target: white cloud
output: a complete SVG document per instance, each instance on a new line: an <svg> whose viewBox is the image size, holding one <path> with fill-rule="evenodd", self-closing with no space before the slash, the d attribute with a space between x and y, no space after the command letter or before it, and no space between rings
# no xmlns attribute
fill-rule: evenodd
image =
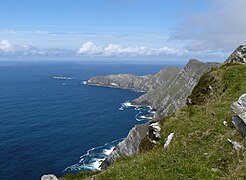
<svg viewBox="0 0 246 180"><path fill-rule="evenodd" d="M12 43L7 40L1 40L0 43L0 57L23 57L32 56L30 57L37 56L52 56L56 57L65 56L73 56L76 52L72 50L62 49L54 49L56 48L50 49L43 49L27 45L17 45Z"/></svg>
<svg viewBox="0 0 246 180"><path fill-rule="evenodd" d="M13 47L11 43L10 45L10 42L6 40L2 40L1 42L0 40L0 53L1 51L4 52L8 52L13 50Z"/></svg>
<svg viewBox="0 0 246 180"><path fill-rule="evenodd" d="M76 55L80 57L123 57L159 57L163 59L167 58L168 59L174 58L178 59L181 58L185 59L194 58L202 59L210 57L215 58L225 59L228 54L227 54L222 51L203 50L199 51L192 51L185 49L178 49L167 47L153 48L142 46L124 47L118 44L111 44L104 46L99 46L90 41L84 43L78 51L68 49L50 48L42 49L44 48L39 48L27 45L17 45L7 40L2 40L0 43L0 57L57 57L55 58L62 57L75 57Z"/></svg>
<svg viewBox="0 0 246 180"><path fill-rule="evenodd" d="M166 47L156 48L151 48L143 46L129 47L122 47L121 45L117 44L110 44L104 47L95 45L93 42L89 41L87 43L86 41L78 51L78 55L89 56L94 56L113 57L126 57L145 56L179 56L183 55L185 51L183 50L179 50L171 48Z"/></svg>
<svg viewBox="0 0 246 180"><path fill-rule="evenodd" d="M211 7L207 12L199 13L194 14L185 20L182 25L178 27L176 32L171 36L170 40L180 40L185 42L186 44L184 48L191 51L196 51L217 49L221 49L224 51L231 50L235 49L238 45L246 43L246 20L245 22L246 14L245 8L246 6L246 0L209 0Z"/></svg>
<svg viewBox="0 0 246 180"><path fill-rule="evenodd" d="M100 47L98 47L93 43L89 41L85 43L84 43L80 49L79 48L78 54L90 55L94 55L101 54L102 52L102 48Z"/></svg>

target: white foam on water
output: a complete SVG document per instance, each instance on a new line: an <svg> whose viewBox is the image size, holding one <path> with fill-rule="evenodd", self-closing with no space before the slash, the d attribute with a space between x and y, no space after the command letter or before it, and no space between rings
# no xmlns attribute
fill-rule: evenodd
<svg viewBox="0 0 246 180"><path fill-rule="evenodd" d="M86 85L87 83L87 81L82 81L81 84Z"/></svg>
<svg viewBox="0 0 246 180"><path fill-rule="evenodd" d="M115 148L113 147L110 149L106 149L104 150L104 154L108 156L113 150Z"/></svg>
<svg viewBox="0 0 246 180"><path fill-rule="evenodd" d="M108 143L106 143L102 146L95 147L88 150L87 150L86 154L82 155L80 158L79 162L68 167L63 171L65 172L69 172L88 171L93 171L100 170L100 165L113 150L116 145L125 138L121 138L123 139L118 139Z"/></svg>

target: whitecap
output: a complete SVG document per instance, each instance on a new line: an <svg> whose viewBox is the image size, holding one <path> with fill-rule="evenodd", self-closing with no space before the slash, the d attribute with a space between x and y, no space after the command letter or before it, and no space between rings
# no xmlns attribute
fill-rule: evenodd
<svg viewBox="0 0 246 180"><path fill-rule="evenodd" d="M88 150L87 150L86 154L82 155L80 158L79 162L68 167L63 171L66 173L70 172L87 171L93 171L100 170L100 165L113 150L116 145L121 141L124 139L122 138L123 139L118 139L111 142L105 143L104 145L92 148Z"/></svg>
<svg viewBox="0 0 246 180"><path fill-rule="evenodd" d="M113 150L115 148L113 147L110 149L104 149L104 154L108 156Z"/></svg>
<svg viewBox="0 0 246 180"><path fill-rule="evenodd" d="M87 83L87 81L82 81L81 84L86 85Z"/></svg>

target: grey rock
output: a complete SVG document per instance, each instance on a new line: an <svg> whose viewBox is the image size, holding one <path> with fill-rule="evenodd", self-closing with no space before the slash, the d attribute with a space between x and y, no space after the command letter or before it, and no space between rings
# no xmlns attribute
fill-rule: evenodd
<svg viewBox="0 0 246 180"><path fill-rule="evenodd" d="M164 145L164 149L168 147L170 144L173 138L174 134L175 133L170 133L168 136Z"/></svg>
<svg viewBox="0 0 246 180"><path fill-rule="evenodd" d="M234 114L232 118L233 123L235 127L239 132L242 136L246 136L246 94L244 94L237 100L239 101L234 102L231 107Z"/></svg>
<svg viewBox="0 0 246 180"><path fill-rule="evenodd" d="M240 45L229 57L225 62L230 63L235 63L246 64L246 45Z"/></svg>
<svg viewBox="0 0 246 180"><path fill-rule="evenodd" d="M227 139L232 145L234 150L235 149L237 151L242 150L246 147L242 146L244 145L236 141L233 141L229 139Z"/></svg>
<svg viewBox="0 0 246 180"><path fill-rule="evenodd" d="M154 122L156 123L152 123L149 125L148 136L149 138L152 143L155 143L160 140L161 136L160 135L161 128L159 122Z"/></svg>
<svg viewBox="0 0 246 180"><path fill-rule="evenodd" d="M182 69L178 68L172 67L168 67L153 75L138 76L130 74L120 74L105 76L97 76L92 78L88 80L87 84L90 85L104 86L117 88L128 89L132 89L138 91L147 92L147 91L155 89L160 86L167 83L173 79L180 71Z"/></svg>
<svg viewBox="0 0 246 180"><path fill-rule="evenodd" d="M43 175L41 178L41 180L58 180L58 179L55 175L51 174L47 175Z"/></svg>
<svg viewBox="0 0 246 180"><path fill-rule="evenodd" d="M219 63L204 63L197 60L191 59L181 72L174 78L170 81L164 84L156 89L150 91L136 99L132 101L134 105L147 105L152 107L156 111L154 119L161 119L161 118L169 115L174 112L178 109L186 104L186 100L199 80L202 75L209 71L214 67L218 67Z"/></svg>
<svg viewBox="0 0 246 180"><path fill-rule="evenodd" d="M142 125L137 125L131 129L128 135L123 141L118 144L110 154L102 163L100 166L103 169L105 169L112 164L120 157L121 157L131 156L139 152L139 145L142 139L145 138L148 132L149 124L147 123Z"/></svg>
<svg viewBox="0 0 246 180"><path fill-rule="evenodd" d="M246 94L243 94L238 100L238 101L233 103L231 107L234 114L241 118L244 122L246 125Z"/></svg>

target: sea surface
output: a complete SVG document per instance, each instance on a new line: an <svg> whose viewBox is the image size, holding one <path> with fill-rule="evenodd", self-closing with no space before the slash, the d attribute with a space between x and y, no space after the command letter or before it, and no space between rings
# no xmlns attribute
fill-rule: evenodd
<svg viewBox="0 0 246 180"><path fill-rule="evenodd" d="M67 63L49 63L45 62L41 63L26 63L0 62L0 180L36 180L40 179L41 175L51 173L61 176L67 173L88 170L93 170L97 169L101 161L111 152L113 147L123 138L127 136L128 132L133 126L147 121L147 119L141 118L149 110L145 109L136 110L128 107L123 103L138 97L142 94L133 91L84 85L82 82L96 75L106 75L118 73L133 73L139 75L155 73L163 68L165 65L104 64L102 63L98 64L73 62ZM61 75L69 78L64 80L52 78Z"/></svg>

